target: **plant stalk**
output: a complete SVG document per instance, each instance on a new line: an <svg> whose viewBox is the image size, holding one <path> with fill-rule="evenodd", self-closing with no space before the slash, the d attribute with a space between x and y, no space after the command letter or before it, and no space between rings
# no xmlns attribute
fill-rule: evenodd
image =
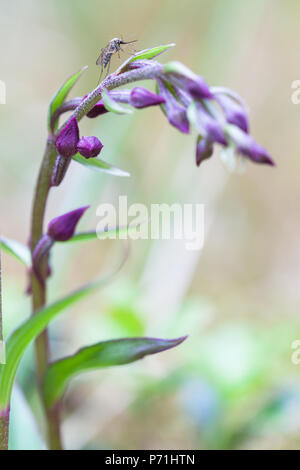
<svg viewBox="0 0 300 470"><path fill-rule="evenodd" d="M46 147L44 156L40 170L37 183L34 197L32 217L31 236L31 252L33 253L35 247L43 234L43 225L47 201L51 185L51 178L55 163L57 154L53 140L49 138ZM42 401L45 411L49 449L58 450L62 449L59 422L59 410L48 410L44 402L42 392L42 381L48 365L49 359L49 346L48 331L46 328L43 333L36 339L35 343L37 378ZM32 290L32 309L33 315L46 304L46 282L42 283L33 271L31 276Z"/></svg>

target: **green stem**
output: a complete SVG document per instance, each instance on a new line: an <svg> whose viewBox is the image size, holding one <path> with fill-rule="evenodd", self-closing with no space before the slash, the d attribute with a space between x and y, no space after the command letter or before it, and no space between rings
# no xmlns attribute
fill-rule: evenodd
<svg viewBox="0 0 300 470"><path fill-rule="evenodd" d="M9 424L9 409L1 411L0 412L0 450L8 450L8 446ZM2 286L1 282L2 278L1 263L1 250L0 253L0 342L4 341L3 340L3 332L2 311ZM4 363L0 367L5 367Z"/></svg>

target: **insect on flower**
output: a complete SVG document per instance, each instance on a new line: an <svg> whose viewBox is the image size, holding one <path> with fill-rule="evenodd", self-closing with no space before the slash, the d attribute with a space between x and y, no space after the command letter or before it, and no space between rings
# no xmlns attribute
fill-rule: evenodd
<svg viewBox="0 0 300 470"><path fill-rule="evenodd" d="M107 72L106 75L108 75L109 74L111 58L112 58L113 54L118 53L118 57L120 58L120 51L124 52L124 49L122 49L121 45L124 45L131 44L138 41L134 40L126 42L119 38L113 38L105 47L101 49L101 53L96 62L96 65L100 65L101 67L101 73L99 81L99 83L103 72L103 70L107 68Z"/></svg>

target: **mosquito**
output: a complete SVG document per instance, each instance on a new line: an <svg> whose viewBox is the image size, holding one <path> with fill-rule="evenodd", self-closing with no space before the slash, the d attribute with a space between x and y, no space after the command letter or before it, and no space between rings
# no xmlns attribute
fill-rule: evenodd
<svg viewBox="0 0 300 470"><path fill-rule="evenodd" d="M111 60L113 54L118 53L119 60L120 58L120 51L124 52L124 49L122 49L121 45L124 45L131 44L138 41L134 40L126 42L119 38L112 38L114 39L110 40L106 47L101 49L101 53L96 62L96 65L100 65L101 67L101 74L99 79L99 83L104 70L107 68L107 70L106 77L109 73Z"/></svg>

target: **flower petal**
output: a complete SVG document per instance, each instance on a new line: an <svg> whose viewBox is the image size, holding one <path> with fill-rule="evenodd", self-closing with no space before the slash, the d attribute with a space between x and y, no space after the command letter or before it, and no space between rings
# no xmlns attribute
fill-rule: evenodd
<svg viewBox="0 0 300 470"><path fill-rule="evenodd" d="M64 157L69 158L76 154L77 150L77 146L79 139L79 130L77 121L75 116L69 122L62 130L57 137L55 141L55 145L58 153Z"/></svg>

